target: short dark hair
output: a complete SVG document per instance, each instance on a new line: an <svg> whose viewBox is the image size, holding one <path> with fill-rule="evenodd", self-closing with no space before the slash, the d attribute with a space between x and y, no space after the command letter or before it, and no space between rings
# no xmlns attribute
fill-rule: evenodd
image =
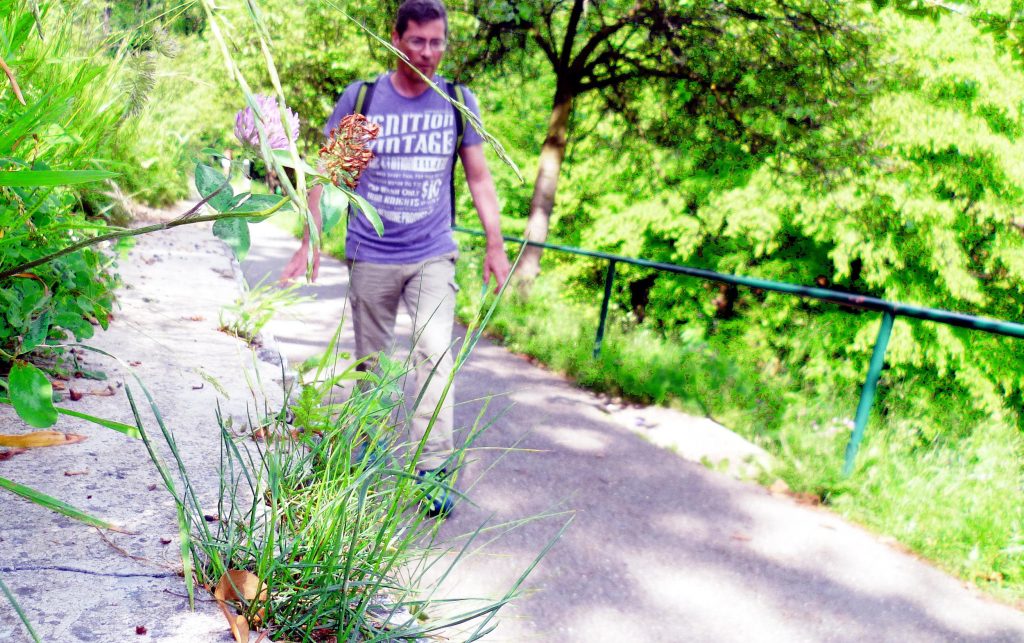
<svg viewBox="0 0 1024 643"><path fill-rule="evenodd" d="M446 35L448 31L447 13L443 3L439 0L405 0L399 8L396 17L395 30L400 38L407 29L410 20L420 24L440 19L444 21Z"/></svg>

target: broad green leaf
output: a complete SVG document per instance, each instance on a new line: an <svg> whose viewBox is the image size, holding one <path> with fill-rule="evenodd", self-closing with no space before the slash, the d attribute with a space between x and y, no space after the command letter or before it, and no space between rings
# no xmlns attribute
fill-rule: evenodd
<svg viewBox="0 0 1024 643"><path fill-rule="evenodd" d="M326 184L323 189L320 201L320 209L322 217L322 234L328 234L347 211L350 204L350 199L347 193L332 184Z"/></svg>
<svg viewBox="0 0 1024 643"><path fill-rule="evenodd" d="M230 208L234 194L228 179L220 170L198 162L195 169L195 185L201 196L205 198L216 192L216 195L209 199L208 204L218 212L224 212Z"/></svg>
<svg viewBox="0 0 1024 643"><path fill-rule="evenodd" d="M382 220L376 210L365 198L353 191L345 191L355 202L357 207L360 211L369 221L379 236L383 237L384 231Z"/></svg>
<svg viewBox="0 0 1024 643"><path fill-rule="evenodd" d="M123 531L119 527L113 524L92 516L58 499L4 478L0 476L0 487L8 490L27 499L32 502L46 508L68 516L90 525L105 529L117 531Z"/></svg>
<svg viewBox="0 0 1024 643"><path fill-rule="evenodd" d="M8 379L9 393L13 407L21 419L30 425L39 428L45 428L53 425L57 419L57 412L53 404L52 397L53 393L51 384L42 371L33 365L23 362L16 362L12 367Z"/></svg>
<svg viewBox="0 0 1024 643"><path fill-rule="evenodd" d="M126 424L98 417L61 407L55 407L57 412L60 414L82 419L119 432L136 439L141 438L141 434L136 426Z"/></svg>
<svg viewBox="0 0 1024 643"><path fill-rule="evenodd" d="M64 185L74 185L99 181L119 176L117 173L99 170L69 170L63 171L41 170L20 170L9 172L0 172L0 187L48 187Z"/></svg>
<svg viewBox="0 0 1024 643"><path fill-rule="evenodd" d="M29 352L38 346L45 340L48 335L51 324L51 312L47 310L33 320L29 325L28 331L24 337L22 351Z"/></svg>
<svg viewBox="0 0 1024 643"><path fill-rule="evenodd" d="M60 312L52 319L52 324L69 331L79 340L89 338L93 333L93 329L91 323L85 319L80 312L75 312L67 311L65 312Z"/></svg>
<svg viewBox="0 0 1024 643"><path fill-rule="evenodd" d="M248 223L242 218L228 218L217 220L213 226L213 231L214 235L223 240L232 250L239 262L243 261L246 256L250 246L250 236L248 228Z"/></svg>

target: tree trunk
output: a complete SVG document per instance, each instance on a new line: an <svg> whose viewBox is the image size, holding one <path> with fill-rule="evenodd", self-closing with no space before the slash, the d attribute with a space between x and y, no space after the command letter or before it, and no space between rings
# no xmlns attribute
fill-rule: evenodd
<svg viewBox="0 0 1024 643"><path fill-rule="evenodd" d="M568 121L572 110L573 92L558 88L556 95L546 137L541 152L537 177L531 201L525 236L526 240L542 242L546 241L549 228L549 221L556 195L558 179L566 150ZM526 296L533 281L540 272L540 260L542 249L535 246L527 246L523 253L516 270L516 280L522 293Z"/></svg>

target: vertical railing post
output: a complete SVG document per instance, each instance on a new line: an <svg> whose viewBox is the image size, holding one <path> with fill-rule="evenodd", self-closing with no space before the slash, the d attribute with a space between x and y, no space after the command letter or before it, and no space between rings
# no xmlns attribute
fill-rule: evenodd
<svg viewBox="0 0 1024 643"><path fill-rule="evenodd" d="M867 376L863 386L852 433L846 448L844 465L842 473L843 477L849 477L852 473L855 459L861 443L874 399L895 317L895 313L885 310L870 362Z"/></svg>
<svg viewBox="0 0 1024 643"><path fill-rule="evenodd" d="M599 323L597 331L593 353L595 359L600 357L601 347L605 331L607 317L612 291L612 287L615 276L616 264L616 260L609 260L606 275L604 291L604 295L601 308Z"/></svg>

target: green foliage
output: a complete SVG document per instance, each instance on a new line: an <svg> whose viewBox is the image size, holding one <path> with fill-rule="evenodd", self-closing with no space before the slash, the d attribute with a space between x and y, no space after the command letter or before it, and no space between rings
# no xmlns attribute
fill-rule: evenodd
<svg viewBox="0 0 1024 643"><path fill-rule="evenodd" d="M196 36L180 36L174 41L178 49L189 53L172 57L156 56L154 85L144 110L121 124L125 142L117 148L117 168L125 173L123 191L132 198L157 206L169 205L187 197L189 192L188 177L202 148L231 149L237 145L231 133L234 115L239 108L238 102L221 87L224 67L217 51L206 41Z"/></svg>
<svg viewBox="0 0 1024 643"><path fill-rule="evenodd" d="M570 219L558 218L556 231L573 242L632 255L791 282L823 285L889 299L1015 320L1024 312L1024 292L1020 290L1024 238L1013 222L1024 198L1020 138L1021 79L998 49L961 15L920 22L883 14L877 56L891 61L900 78L879 77L871 104L800 143L799 154L781 153L762 157L720 150L710 159L700 145L688 156L646 145L642 149L672 184L672 192L651 187L658 178L624 162L613 170L615 179L638 187L632 194L617 191L589 198ZM878 318L776 295L710 289L700 282L625 268L617 302L651 327L701 338L726 333L762 350L756 361L767 364L776 357L801 380L822 392L860 380L873 340ZM1020 343L934 325L898 324L888 356L890 366L901 378L927 373L950 376L979 409L998 414L1006 413L1005 399L1020 395L1021 381L1013 365L1024 353ZM570 269L579 288L595 288L601 273L582 264ZM573 174L607 165L607 160L590 157Z"/></svg>
<svg viewBox="0 0 1024 643"><path fill-rule="evenodd" d="M117 80L123 59L119 54L110 55L78 20L84 20L87 12L46 4L40 6L41 26L50 36L44 42L34 32L37 17L28 3L8 1L0 15L0 55L14 71L26 105L11 91L0 91L0 151L3 172L0 181L0 298L4 305L0 318L0 356L8 362L71 334L79 340L92 336L94 323L105 326L111 309L114 278L110 271L111 259L91 248L27 269L38 260L102 231L104 224L87 220L79 210L75 193L63 186L111 179L116 174L101 170L99 161L124 112L118 100ZM16 376L11 398L20 399ZM39 425L41 415L31 412L32 423ZM21 411L30 408L22 400ZM15 366L11 375L22 372Z"/></svg>

